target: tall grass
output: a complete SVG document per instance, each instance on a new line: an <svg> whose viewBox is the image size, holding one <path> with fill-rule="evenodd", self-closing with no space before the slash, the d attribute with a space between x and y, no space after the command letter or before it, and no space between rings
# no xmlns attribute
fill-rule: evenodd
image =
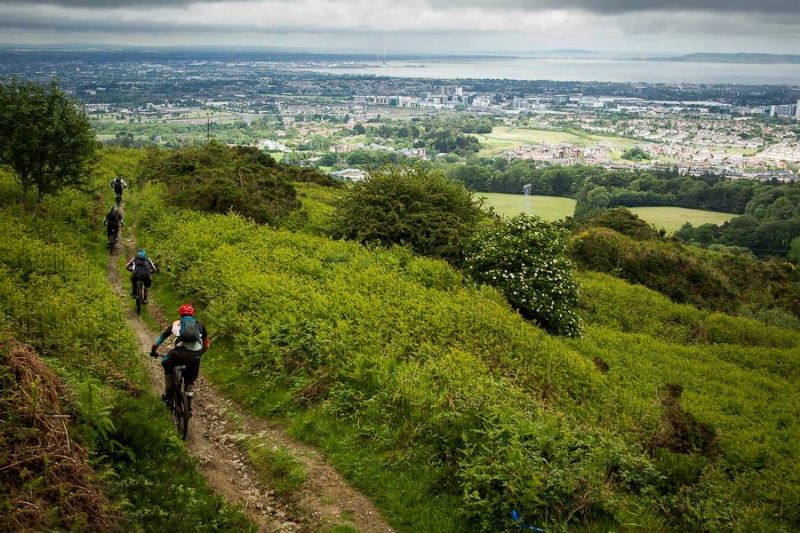
<svg viewBox="0 0 800 533"><path fill-rule="evenodd" d="M500 530L513 527L511 510L521 510L527 522L550 528L623 529L789 529L800 527L796 510L800 484L792 469L796 462L797 412L797 334L748 320L679 306L649 290L596 274L582 276L588 332L580 342L553 338L521 319L494 290L470 288L458 272L441 262L420 258L403 249L373 250L320 237L257 226L235 216L208 216L162 209L157 188L145 191L139 213L140 237L160 255L170 289L162 297L194 300L221 344L207 354L204 369L234 397L258 414L283 418L296 435L321 447L347 477L369 494L398 528L410 531ZM683 397L668 404L663 392L683 388Z"/></svg>
<svg viewBox="0 0 800 533"><path fill-rule="evenodd" d="M143 392L149 389L143 357L105 274L107 255L103 250L102 216L105 212L103 181L117 168L134 165L136 154L113 151L99 163L97 185L95 193L67 190L46 199L36 217L32 217L16 203L0 205L0 341L12 337L32 345L68 386L70 393L65 399L73 415L69 428L72 438L90 450L90 459L118 513L118 528L138 531L189 530L247 530L252 528L241 512L231 507L211 491L180 443L159 400ZM0 490L0 508L6 508L5 494ZM58 521L42 527L60 529ZM29 472L34 480L41 473ZM54 517L60 510L49 509ZM6 457L0 452L0 464Z"/></svg>

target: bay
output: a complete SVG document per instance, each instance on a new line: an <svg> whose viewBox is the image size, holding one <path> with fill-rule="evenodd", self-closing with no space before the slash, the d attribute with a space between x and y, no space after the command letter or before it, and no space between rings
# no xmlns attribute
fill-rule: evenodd
<svg viewBox="0 0 800 533"><path fill-rule="evenodd" d="M507 79L530 80L669 83L776 85L800 85L800 64L768 64L702 63L621 59L533 58L482 57L478 58L425 58L408 61L387 61L384 65L375 62L353 63L331 63L326 65L298 66L297 70L344 74L363 74L394 77L440 79Z"/></svg>

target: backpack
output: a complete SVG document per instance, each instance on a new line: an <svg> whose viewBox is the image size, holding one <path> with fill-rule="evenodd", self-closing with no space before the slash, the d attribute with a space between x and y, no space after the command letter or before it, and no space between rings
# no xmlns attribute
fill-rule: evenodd
<svg viewBox="0 0 800 533"><path fill-rule="evenodd" d="M190 316L185 316L180 319L179 339L185 343L196 343L201 341L201 337L200 328L197 320Z"/></svg>
<svg viewBox="0 0 800 533"><path fill-rule="evenodd" d="M146 258L137 257L134 258L133 268L133 272L135 276L150 276L152 271L151 264L150 260Z"/></svg>
<svg viewBox="0 0 800 533"><path fill-rule="evenodd" d="M113 181L112 182L112 187L116 193L120 193L121 194L123 188L121 180L118 178Z"/></svg>

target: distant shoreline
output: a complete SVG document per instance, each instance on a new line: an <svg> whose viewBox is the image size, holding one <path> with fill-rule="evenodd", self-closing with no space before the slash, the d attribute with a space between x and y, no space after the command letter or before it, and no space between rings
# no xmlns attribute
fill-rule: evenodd
<svg viewBox="0 0 800 533"><path fill-rule="evenodd" d="M652 58L646 58L650 61L669 62L713 63L755 64L800 64L800 55L784 54L740 53L731 54L729 53L696 53L680 56Z"/></svg>

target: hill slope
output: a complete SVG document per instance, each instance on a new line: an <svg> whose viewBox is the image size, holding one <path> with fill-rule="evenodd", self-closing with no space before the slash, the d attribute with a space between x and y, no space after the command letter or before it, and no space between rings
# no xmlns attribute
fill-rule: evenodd
<svg viewBox="0 0 800 533"><path fill-rule="evenodd" d="M144 192L140 236L168 270L174 291L161 297L191 298L206 309L210 325L224 340L228 353L209 353L206 372L257 415L282 417L296 435L320 446L342 472L373 497L396 527L412 531L495 530L513 526L510 512L517 508L528 522L547 527L639 527L647 529L791 529L800 527L800 474L796 473L798 424L798 335L751 321L677 305L651 291L602 275L583 275L585 311L589 325L585 338L573 342L553 338L518 317L495 291L472 288L447 264L417 257L404 250L369 250L354 244L254 225L235 216L207 216L163 208L156 188Z"/></svg>

